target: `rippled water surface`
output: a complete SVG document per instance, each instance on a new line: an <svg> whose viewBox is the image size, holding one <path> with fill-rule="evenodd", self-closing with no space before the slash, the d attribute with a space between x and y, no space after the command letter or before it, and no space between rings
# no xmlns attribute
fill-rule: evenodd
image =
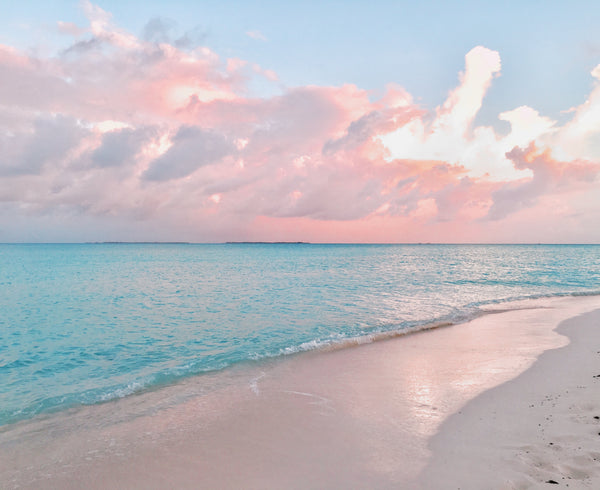
<svg viewBox="0 0 600 490"><path fill-rule="evenodd" d="M352 338L416 327L442 321L460 321L474 316L482 305L520 298L569 294L592 294L600 292L600 246L494 245L360 245L256 244L199 245L171 244L121 244L37 245L0 245L0 425L78 404L96 403L195 374L220 369L239 362L286 354Z"/></svg>

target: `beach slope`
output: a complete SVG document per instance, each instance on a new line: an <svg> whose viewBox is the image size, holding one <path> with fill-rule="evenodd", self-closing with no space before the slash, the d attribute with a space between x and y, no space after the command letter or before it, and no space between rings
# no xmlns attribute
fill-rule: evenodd
<svg viewBox="0 0 600 490"><path fill-rule="evenodd" d="M570 338L570 343L562 348L544 352L531 368L515 379L483 393L445 421L428 446L433 453L428 465L417 480L421 488L500 489L550 488L554 485L573 488L600 488L600 311L595 311L564 321L556 331Z"/></svg>

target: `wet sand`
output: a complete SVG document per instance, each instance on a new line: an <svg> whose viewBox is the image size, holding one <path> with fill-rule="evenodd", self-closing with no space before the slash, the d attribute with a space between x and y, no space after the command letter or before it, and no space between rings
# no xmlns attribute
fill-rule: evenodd
<svg viewBox="0 0 600 490"><path fill-rule="evenodd" d="M573 461L583 473L574 471L570 477L584 483L599 440L600 423L594 418L598 405L591 401L600 388L600 363L597 314L572 320L558 333L554 331L560 322L600 307L598 296L522 302L521 309L486 315L464 324L329 352L311 352L272 361L256 363L184 381L176 385L96 406L86 407L0 428L0 488L512 488L545 485L541 480L561 478L559 472L536 472L540 464L546 469L566 461L558 446L570 455L587 457ZM559 402L577 416L579 432L568 425L554 423L564 411ZM561 428L561 438L535 439L550 433L550 427ZM543 353L569 343L564 333L580 338L568 347ZM534 381L522 381L539 370ZM538 381L544 377L554 390ZM576 454L571 450L579 444L583 448Z"/></svg>
<svg viewBox="0 0 600 490"><path fill-rule="evenodd" d="M533 366L517 378L496 388L486 391L444 422L439 432L430 440L429 447L433 454L419 479L422 488L499 489L554 488L600 488L600 310L564 321L558 328L559 333L568 336L570 344L562 348L543 353Z"/></svg>

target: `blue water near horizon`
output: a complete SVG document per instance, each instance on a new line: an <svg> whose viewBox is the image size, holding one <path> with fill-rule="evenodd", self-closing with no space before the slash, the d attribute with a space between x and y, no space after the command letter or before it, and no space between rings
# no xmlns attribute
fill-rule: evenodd
<svg viewBox="0 0 600 490"><path fill-rule="evenodd" d="M0 426L73 406L99 403L241 363L284 355L335 343L444 322L458 322L477 316L483 306L506 301L547 296L600 293L600 245L349 245L281 244L1 244L0 255Z"/></svg>

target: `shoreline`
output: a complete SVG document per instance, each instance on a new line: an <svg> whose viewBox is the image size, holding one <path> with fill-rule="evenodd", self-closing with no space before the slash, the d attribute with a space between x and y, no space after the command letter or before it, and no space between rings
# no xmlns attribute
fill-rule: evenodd
<svg viewBox="0 0 600 490"><path fill-rule="evenodd" d="M511 489L546 488L550 485L575 488L600 488L600 309L562 321L556 330L571 341L561 348L545 351L530 368L514 379L484 392L446 420L428 444L433 456L417 480L421 488L435 488L443 482L445 488L475 489L486 488Z"/></svg>
<svg viewBox="0 0 600 490"><path fill-rule="evenodd" d="M148 382L144 379L134 379L126 385L111 387L112 391L100 393L94 402L78 402L62 407L54 406L49 409L29 414L23 418L14 417L0 423L0 431L15 424L20 424L61 413L101 404L115 402L130 396L138 396L192 380L197 377L219 375L224 372L247 368L254 369L263 362L284 362L288 357L312 353L323 353L357 347L367 344L382 342L448 327L456 327L476 320L480 317L519 310L543 308L542 304L556 300L571 298L585 298L596 297L600 299L600 291L575 292L547 295L536 295L488 301L465 309L461 313L434 318L425 322L388 330L379 330L355 336L338 339L313 339L300 344L281 348L278 353L271 353L234 362L223 367L176 376L157 383ZM156 372L149 375L162 377L164 372ZM136 384L141 388L131 388Z"/></svg>
<svg viewBox="0 0 600 490"><path fill-rule="evenodd" d="M307 488L341 486L381 488L419 488L424 469L443 459L455 449L440 442L457 415L491 390L525 372L544 351L565 345L567 338L553 331L560 321L600 307L598 296L555 298L537 301L537 309L507 311L479 317L467 323L361 345L357 348L307 352L266 361L260 365L191 380L156 391L20 423L0 431L0 486L8 488L100 488L111 486L134 488L193 488L199 486L225 488Z"/></svg>

